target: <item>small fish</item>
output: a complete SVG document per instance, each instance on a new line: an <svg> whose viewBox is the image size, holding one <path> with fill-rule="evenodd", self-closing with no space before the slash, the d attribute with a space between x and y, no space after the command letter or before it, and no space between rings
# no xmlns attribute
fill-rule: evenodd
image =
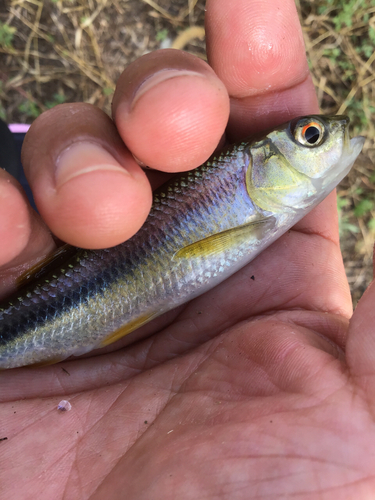
<svg viewBox="0 0 375 500"><path fill-rule="evenodd" d="M163 313L184 303L214 287L248 263L325 198L349 171L363 146L364 137L349 138L347 117L314 115L295 119L254 140L234 145L194 170L178 174L155 192L151 212L141 229L129 240L115 247L101 250L86 250L65 245L44 262L29 270L17 292L0 305L0 370L22 366L50 364L112 343Z"/></svg>

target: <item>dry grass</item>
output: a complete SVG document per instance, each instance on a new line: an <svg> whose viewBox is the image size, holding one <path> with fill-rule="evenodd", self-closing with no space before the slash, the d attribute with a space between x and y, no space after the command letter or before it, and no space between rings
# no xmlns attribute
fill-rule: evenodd
<svg viewBox="0 0 375 500"><path fill-rule="evenodd" d="M85 101L98 106L108 112L115 83L122 70L128 63L147 52L162 47L176 47L204 57L204 2L199 0L33 0L12 0L4 7L0 8L0 115L8 122L30 122L43 111L60 102ZM322 111L326 113L349 113L355 131L367 137L363 154L355 168L339 188L340 225L344 258L354 300L357 301L372 277L372 250L375 232L375 208L373 163L375 159L374 137L375 133L375 75L374 71L375 51L375 0L295 0L300 13L308 56Z"/></svg>
<svg viewBox="0 0 375 500"><path fill-rule="evenodd" d="M0 46L3 61L0 65L2 115L9 121L15 120L28 122L50 106L61 102L82 100L96 105L109 112L111 97L117 79L123 68L133 60L147 52L159 48L163 40L166 45L184 48L190 43L190 51L204 56L203 43L195 49L191 41L203 39L203 6L197 7L197 1L185 1L163 2L151 0L68 0L64 1L40 0L13 0L5 11L1 13L0 21L15 30L11 44Z"/></svg>

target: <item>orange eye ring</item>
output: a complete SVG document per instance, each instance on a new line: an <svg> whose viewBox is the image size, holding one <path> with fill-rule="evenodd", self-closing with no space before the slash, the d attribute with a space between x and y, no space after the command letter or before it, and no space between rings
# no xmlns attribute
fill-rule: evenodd
<svg viewBox="0 0 375 500"><path fill-rule="evenodd" d="M324 135L324 130L322 124L317 121L311 121L307 123L305 122L296 127L294 137L301 145L309 147L314 147L320 145L323 139Z"/></svg>
<svg viewBox="0 0 375 500"><path fill-rule="evenodd" d="M315 122L310 122L302 128L302 132L301 132L303 136L305 136L305 132L311 127L317 128L320 132L321 130L321 125L319 123Z"/></svg>

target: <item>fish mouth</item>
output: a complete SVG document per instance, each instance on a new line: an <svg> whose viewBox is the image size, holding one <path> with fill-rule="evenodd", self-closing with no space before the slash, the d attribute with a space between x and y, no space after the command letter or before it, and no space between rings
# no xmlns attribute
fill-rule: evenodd
<svg viewBox="0 0 375 500"><path fill-rule="evenodd" d="M362 149L366 138L362 136L358 136L351 139L345 137L344 143L346 147L345 146L340 158L330 169L330 173L323 179L311 179L312 182L317 191L325 195L334 189L349 172Z"/></svg>
<svg viewBox="0 0 375 500"><path fill-rule="evenodd" d="M339 161L337 163L332 169L334 174L331 182L336 182L337 185L349 172L357 158L361 152L366 138L362 136L358 136L353 138L348 141L348 147L344 149Z"/></svg>
<svg viewBox="0 0 375 500"><path fill-rule="evenodd" d="M351 154L355 156L353 163L360 153L363 147L365 141L365 137L361 136L356 136L358 137L355 137L350 140L350 144Z"/></svg>

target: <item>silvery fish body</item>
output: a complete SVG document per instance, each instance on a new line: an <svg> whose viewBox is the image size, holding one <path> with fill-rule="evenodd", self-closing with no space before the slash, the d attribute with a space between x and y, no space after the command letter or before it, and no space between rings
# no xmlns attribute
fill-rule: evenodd
<svg viewBox="0 0 375 500"><path fill-rule="evenodd" d="M207 291L240 269L285 232L326 196L348 172L362 148L363 138L348 139L348 119L344 117L309 116L300 118L280 127L257 140L232 146L197 169L178 175L155 192L152 209L143 227L128 241L110 249L92 250L65 247L52 258L50 263L31 272L32 276L11 298L0 305L0 370L32 364L47 364L109 344L163 313Z"/></svg>

